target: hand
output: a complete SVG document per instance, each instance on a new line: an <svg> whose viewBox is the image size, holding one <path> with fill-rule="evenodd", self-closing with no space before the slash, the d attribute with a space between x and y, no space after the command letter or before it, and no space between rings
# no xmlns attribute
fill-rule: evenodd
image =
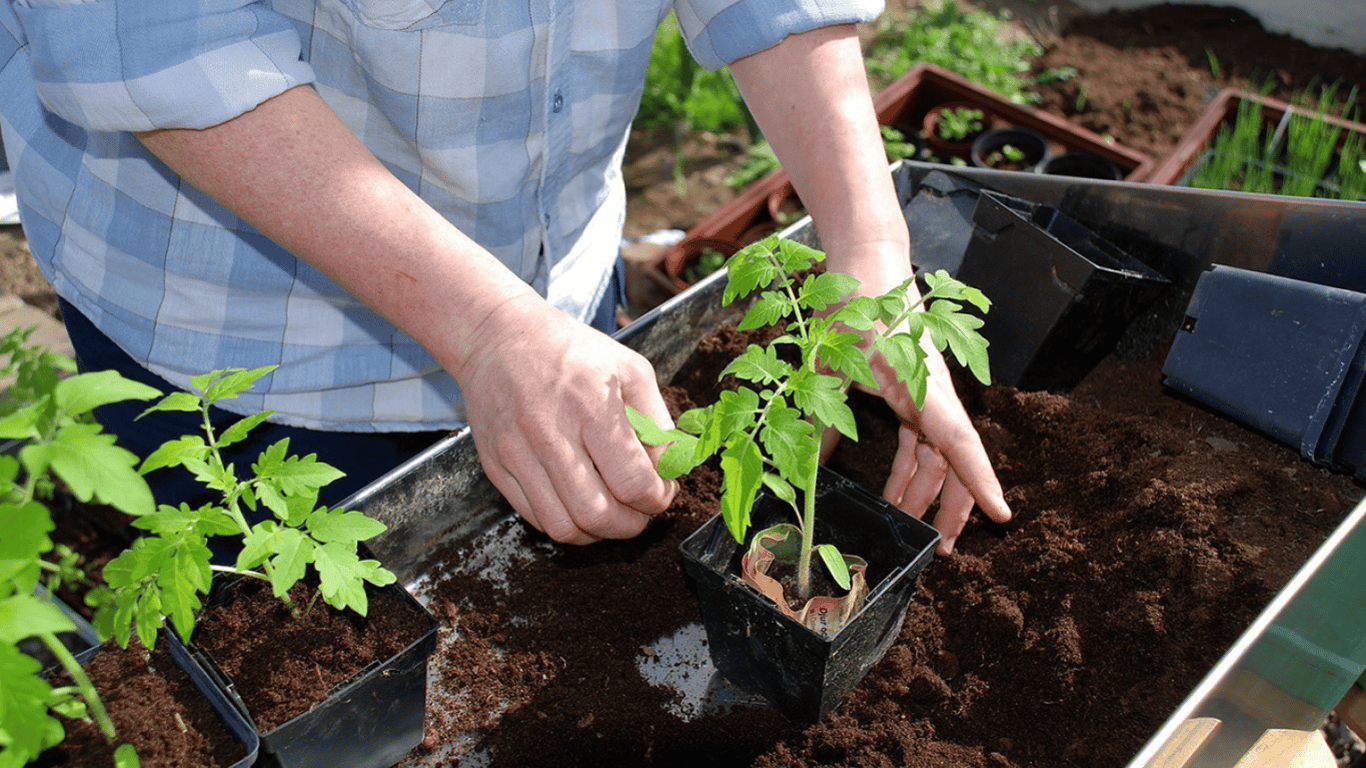
<svg viewBox="0 0 1366 768"><path fill-rule="evenodd" d="M455 373L465 399L467 418L486 474L525 520L557 541L576 544L633 537L670 504L677 485L659 478L654 466L662 449L640 443L625 414L626 403L655 418L661 426L672 427L672 421L658 389L653 369L645 359L607 336L538 301L517 300L499 309L496 328Z"/></svg>
<svg viewBox="0 0 1366 768"><path fill-rule="evenodd" d="M921 340L930 372L923 409L917 407L907 387L899 382L881 354L872 356L873 370L879 389L859 388L884 399L900 419L897 451L883 491L883 497L919 520L938 497L940 505L932 523L941 535L936 554L950 556L975 504L997 523L1007 522L1012 516L983 445L956 392L945 361L926 334ZM905 259L891 258L865 258L850 270L865 277L856 293L876 297L902 281L910 266ZM830 430L825 437L823 459L832 450L839 434Z"/></svg>
<svg viewBox="0 0 1366 768"><path fill-rule="evenodd" d="M975 503L995 522L1006 523L1012 515L979 437L957 395L942 357L927 343L931 373L923 409L918 409L905 386L879 375L883 388L879 392L901 419L897 452L883 492L885 499L920 519L937 496L941 504L932 524L942 535L936 551L941 556L951 555L957 538L961 534Z"/></svg>

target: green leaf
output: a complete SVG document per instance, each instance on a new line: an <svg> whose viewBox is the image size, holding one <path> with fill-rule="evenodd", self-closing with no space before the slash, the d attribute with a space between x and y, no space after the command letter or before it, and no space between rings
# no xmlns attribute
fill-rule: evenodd
<svg viewBox="0 0 1366 768"><path fill-rule="evenodd" d="M770 255L779 242L776 234L745 247L734 255L727 264L727 281L722 300L723 305L728 305L736 299L747 296L757 288L769 286L780 274L777 266Z"/></svg>
<svg viewBox="0 0 1366 768"><path fill-rule="evenodd" d="M149 400L160 395L160 390L145 384L127 379L112 369L81 374L61 380L55 387L54 396L60 410L72 416L84 414L102 405L129 400Z"/></svg>
<svg viewBox="0 0 1366 768"><path fill-rule="evenodd" d="M85 503L93 499L135 516L148 514L155 508L150 488L135 468L139 458L129 451L116 445L114 436L102 433L98 424L68 424L51 443L27 445L20 451L20 459L31 473L41 466L47 466L65 482L74 497Z"/></svg>
<svg viewBox="0 0 1366 768"><path fill-rule="evenodd" d="M48 708L53 696L50 686L39 676L42 670L39 663L12 645L0 645L0 743L4 743L4 751L0 756L12 765L24 765L54 743L62 734L60 723L49 715Z"/></svg>
<svg viewBox="0 0 1366 768"><path fill-rule="evenodd" d="M788 274L794 274L809 269L815 264L825 261L824 252L793 240L785 239L778 239L776 235L771 237L778 240L777 257L782 270ZM772 246L768 250L773 251Z"/></svg>
<svg viewBox="0 0 1366 768"><path fill-rule="evenodd" d="M850 332L831 332L822 337L816 347L815 352L819 360L827 366L838 371L851 380L872 388L876 388L876 383L865 351L859 345L862 339L858 334Z"/></svg>
<svg viewBox="0 0 1366 768"><path fill-rule="evenodd" d="M756 443L748 434L738 433L731 436L721 454L720 462L723 475L720 504L722 515L728 529L737 542L743 542L745 533L750 525L750 512L763 479L763 458Z"/></svg>
<svg viewBox="0 0 1366 768"><path fill-rule="evenodd" d="M318 509L307 518L306 527L313 538L324 543L336 542L354 545L358 542L367 540L384 532L388 528L385 524L360 512L352 511Z"/></svg>
<svg viewBox="0 0 1366 768"><path fill-rule="evenodd" d="M220 433L217 440L217 445L221 449L239 442L243 439L257 426L266 420L272 414L268 412L261 412L238 420Z"/></svg>
<svg viewBox="0 0 1366 768"><path fill-rule="evenodd" d="M114 757L115 768L140 768L140 762L137 755L135 747L130 743L124 743L115 748Z"/></svg>
<svg viewBox="0 0 1366 768"><path fill-rule="evenodd" d="M314 563L319 575L319 589L325 601L337 609L349 608L362 616L367 615L368 601L364 586L364 575L368 569L362 566L353 548L335 543L329 543L317 548L314 557Z"/></svg>
<svg viewBox="0 0 1366 768"><path fill-rule="evenodd" d="M798 293L798 301L803 307L816 312L821 312L831 305L839 304L862 283L858 279L844 273L826 272L807 277Z"/></svg>
<svg viewBox="0 0 1366 768"><path fill-rule="evenodd" d="M295 528L278 528L272 540L272 548L275 554L270 558L272 572L270 577L274 594L278 598L283 596L306 575L308 563L315 563L319 548L312 539ZM344 547L343 543L334 546ZM354 542L350 545L354 550Z"/></svg>
<svg viewBox="0 0 1366 768"><path fill-rule="evenodd" d="M764 291L752 305L744 317L737 325L737 330L745 331L768 326L776 325L789 315L792 310L792 306L786 295L775 291Z"/></svg>
<svg viewBox="0 0 1366 768"><path fill-rule="evenodd" d="M57 633L74 631L75 627L71 620L51 602L30 594L15 594L0 600L0 643L12 645L25 638L48 633Z"/></svg>
<svg viewBox="0 0 1366 768"><path fill-rule="evenodd" d="M164 467L184 465L188 461L194 461L202 464L207 458L210 450L201 437L188 435L172 440L166 441L144 460L138 470L144 475Z"/></svg>
<svg viewBox="0 0 1366 768"><path fill-rule="evenodd" d="M286 495L315 491L344 476L344 473L332 466L317 460L316 454L301 456L287 456L289 439L285 438L269 447L251 467L259 480L269 479Z"/></svg>
<svg viewBox="0 0 1366 768"><path fill-rule="evenodd" d="M763 475L763 484L775 497L795 507L796 505L796 490L790 483L777 474L766 472Z"/></svg>
<svg viewBox="0 0 1366 768"><path fill-rule="evenodd" d="M161 411L182 412L199 412L202 407L202 401L198 396L187 392L176 391L169 394L143 411L137 418L140 419L152 413Z"/></svg>
<svg viewBox="0 0 1366 768"><path fill-rule="evenodd" d="M147 589L138 596L134 613L135 630L140 641L145 647L150 649L154 647L157 635L164 623L160 591L156 589ZM189 637L187 628L183 637Z"/></svg>
<svg viewBox="0 0 1366 768"><path fill-rule="evenodd" d="M761 347L752 343L748 348L729 364L720 376L733 375L737 378L763 385L769 384L786 379L793 370L791 365L778 359L775 347Z"/></svg>
<svg viewBox="0 0 1366 768"><path fill-rule="evenodd" d="M7 503L0 506L0 552L0 578L9 578L22 570L24 566L35 562L40 556L54 548L49 535L55 528L48 510L38 501L29 501L22 504Z"/></svg>
<svg viewBox="0 0 1366 768"><path fill-rule="evenodd" d="M787 407L779 397L770 407L767 420L759 432L759 440L772 458L784 478L804 489L809 485L810 478L814 476L819 447L819 443L812 424L806 420L798 409Z"/></svg>
<svg viewBox="0 0 1366 768"><path fill-rule="evenodd" d="M857 429L853 413L847 404L847 396L843 381L835 377L803 370L794 375L790 383L793 403L803 412L814 416L819 423L836 428L843 435L853 440L858 440Z"/></svg>
<svg viewBox="0 0 1366 768"><path fill-rule="evenodd" d="M270 365L251 369L233 368L216 371L197 377L191 381L194 388L203 392L203 400L210 405L235 398L253 387L258 380L275 370L278 366Z"/></svg>
<svg viewBox="0 0 1366 768"><path fill-rule="evenodd" d="M32 404L0 418L0 439L30 439L38 436L39 432L37 425L42 411L43 402Z"/></svg>
<svg viewBox="0 0 1366 768"><path fill-rule="evenodd" d="M820 544L816 549L831 576L842 589L847 590L851 589L851 579L847 564L843 556L833 544Z"/></svg>

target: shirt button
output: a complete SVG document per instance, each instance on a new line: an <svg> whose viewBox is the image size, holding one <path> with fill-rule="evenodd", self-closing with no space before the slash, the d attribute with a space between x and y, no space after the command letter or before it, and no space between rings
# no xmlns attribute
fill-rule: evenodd
<svg viewBox="0 0 1366 768"><path fill-rule="evenodd" d="M553 112L557 113L561 112L564 104L564 99L561 93L558 92L553 96L552 107Z"/></svg>

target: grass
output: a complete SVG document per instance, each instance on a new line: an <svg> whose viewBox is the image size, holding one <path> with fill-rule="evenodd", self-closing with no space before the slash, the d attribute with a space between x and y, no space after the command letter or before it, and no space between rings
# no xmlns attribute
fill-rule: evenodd
<svg viewBox="0 0 1366 768"><path fill-rule="evenodd" d="M1303 109L1289 113L1282 133L1263 118L1263 104L1255 99L1241 99L1234 121L1221 127L1210 149L1188 182L1189 186L1211 189L1234 189L1247 192L1356 200L1366 194L1366 155L1362 152L1366 139L1361 132L1346 129L1322 118L1334 114L1337 101L1338 83L1319 87L1317 95L1299 94L1292 101ZM1336 116L1355 121L1355 114L1345 107ZM1356 92L1354 88L1344 101L1349 105L1355 102ZM1329 176L1335 158L1337 162L1336 176L1330 181Z"/></svg>

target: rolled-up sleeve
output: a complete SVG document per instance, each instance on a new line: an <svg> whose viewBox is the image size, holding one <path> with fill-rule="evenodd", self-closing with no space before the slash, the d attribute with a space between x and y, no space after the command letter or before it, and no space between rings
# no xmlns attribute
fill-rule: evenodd
<svg viewBox="0 0 1366 768"><path fill-rule="evenodd" d="M32 59L36 91L44 106L64 119L93 131L140 131L164 128L203 128L220 124L293 87L314 81L313 69L301 59L300 37L294 26L263 3L238 0L98 0L73 3L60 0L28 0L15 7Z"/></svg>
<svg viewBox="0 0 1366 768"><path fill-rule="evenodd" d="M883 12L884 0L675 0L675 13L694 56L703 67L715 69L778 44L787 36L830 25L873 21Z"/></svg>

